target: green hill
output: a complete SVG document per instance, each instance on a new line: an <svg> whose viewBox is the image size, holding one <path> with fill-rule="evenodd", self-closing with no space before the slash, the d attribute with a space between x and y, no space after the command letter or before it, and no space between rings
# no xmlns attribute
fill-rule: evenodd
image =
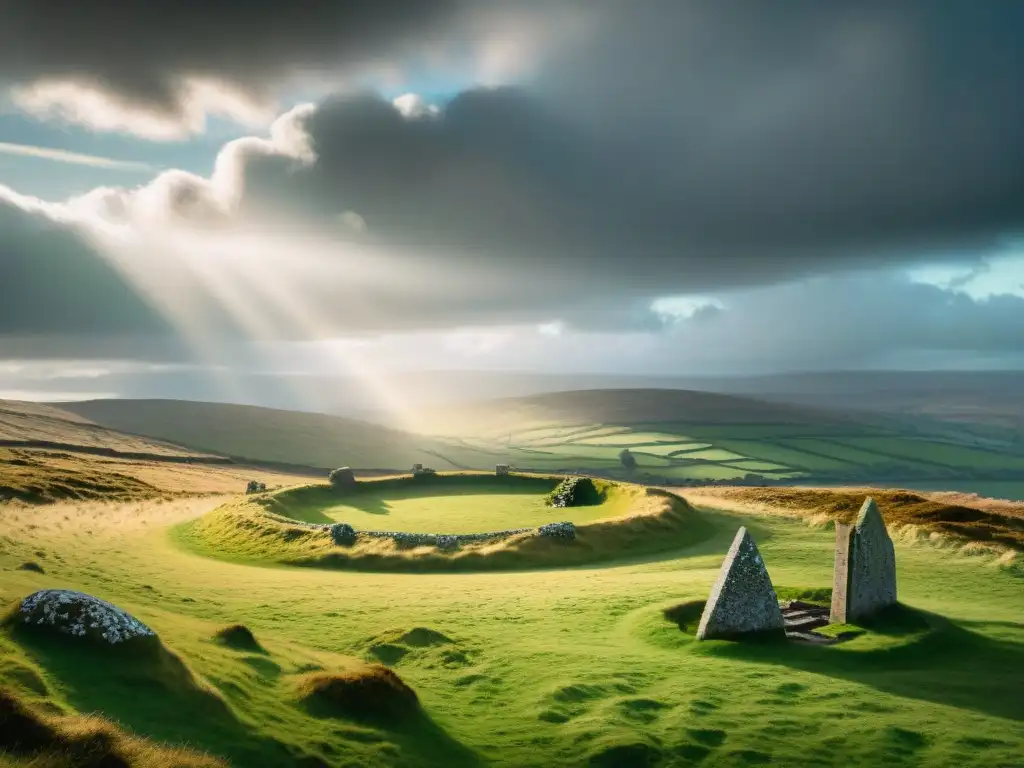
<svg viewBox="0 0 1024 768"><path fill-rule="evenodd" d="M891 482L969 480L1024 480L1024 457L1019 446L983 441L968 433L939 432L912 420L762 401L753 398L680 390L643 389L565 392L471 403L462 406L422 410L418 435L374 423L335 416L234 405L155 400L102 400L64 405L68 411L115 429L255 462L273 462L324 468L345 465L361 469L406 469L416 462L442 469L488 469L498 462L543 472L586 472L668 483L747 482ZM636 466L627 470L620 456L627 449Z"/></svg>
<svg viewBox="0 0 1024 768"><path fill-rule="evenodd" d="M439 459L435 451L443 445L438 441L363 421L328 415L239 405L169 400L95 400L61 405L64 409L109 427L129 433L157 438L200 450L211 451L238 459L325 468L347 465L358 469L407 469L415 463L452 467Z"/></svg>

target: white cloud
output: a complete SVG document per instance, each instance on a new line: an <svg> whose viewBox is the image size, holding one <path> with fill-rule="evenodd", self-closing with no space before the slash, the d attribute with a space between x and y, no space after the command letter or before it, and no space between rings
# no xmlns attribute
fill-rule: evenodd
<svg viewBox="0 0 1024 768"><path fill-rule="evenodd" d="M13 101L19 108L40 119L57 119L84 126L96 131L127 133L155 141L173 141L205 132L208 116L224 117L251 128L266 127L273 119L277 109L275 103L257 101L252 96L228 84L206 79L180 78L175 101L181 111L166 112L126 99L97 84L72 80L41 80L12 90Z"/></svg>
<svg viewBox="0 0 1024 768"><path fill-rule="evenodd" d="M28 157L62 163L80 165L113 170L140 171L153 171L154 167L148 163L133 161L127 161L39 146L4 142L0 142L0 154Z"/></svg>

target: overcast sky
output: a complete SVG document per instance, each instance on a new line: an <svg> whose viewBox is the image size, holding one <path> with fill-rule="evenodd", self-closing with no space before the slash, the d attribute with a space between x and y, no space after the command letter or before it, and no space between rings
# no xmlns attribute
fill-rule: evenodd
<svg viewBox="0 0 1024 768"><path fill-rule="evenodd" d="M121 394L123 376L185 369L214 371L227 388L233 375L256 370L354 375L366 381L394 369L468 369L692 375L871 368L1024 368L1024 6L1014 0L866 0L857 3L654 0L631 4L610 0L309 2L300 15L255 0L198 4L143 0L0 0L0 396Z"/></svg>

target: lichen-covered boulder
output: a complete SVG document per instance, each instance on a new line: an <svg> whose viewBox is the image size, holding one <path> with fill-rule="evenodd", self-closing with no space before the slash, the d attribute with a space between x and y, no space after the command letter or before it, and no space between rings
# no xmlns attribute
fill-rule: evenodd
<svg viewBox="0 0 1024 768"><path fill-rule="evenodd" d="M539 535L554 538L567 539L571 540L576 538L576 531L573 522L556 522L540 526L537 530Z"/></svg>
<svg viewBox="0 0 1024 768"><path fill-rule="evenodd" d="M754 542L745 527L740 527L722 565L718 577L703 611L697 633L697 639L729 638L747 634L778 632L784 634L784 621L775 591L762 558Z"/></svg>
<svg viewBox="0 0 1024 768"><path fill-rule="evenodd" d="M356 541L356 531L352 525L345 523L336 523L329 526L329 532L332 539L335 544L341 546L351 545Z"/></svg>
<svg viewBox="0 0 1024 768"><path fill-rule="evenodd" d="M23 599L13 619L16 623L37 629L48 629L71 636L85 638L112 645L143 637L155 637L155 633L139 620L108 602L78 591L54 589L49 589L36 592Z"/></svg>

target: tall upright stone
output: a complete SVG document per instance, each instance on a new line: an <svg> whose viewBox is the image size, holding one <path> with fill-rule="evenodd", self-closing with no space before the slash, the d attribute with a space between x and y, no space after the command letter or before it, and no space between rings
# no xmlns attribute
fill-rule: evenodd
<svg viewBox="0 0 1024 768"><path fill-rule="evenodd" d="M753 633L784 633L784 622L775 591L760 553L745 527L740 527L722 565L718 577L703 611L697 633L697 639L730 638Z"/></svg>
<svg viewBox="0 0 1024 768"><path fill-rule="evenodd" d="M894 547L876 503L870 496L864 502L854 525L837 525L833 588L830 621L834 623L850 623L867 617L897 601L897 591Z"/></svg>

